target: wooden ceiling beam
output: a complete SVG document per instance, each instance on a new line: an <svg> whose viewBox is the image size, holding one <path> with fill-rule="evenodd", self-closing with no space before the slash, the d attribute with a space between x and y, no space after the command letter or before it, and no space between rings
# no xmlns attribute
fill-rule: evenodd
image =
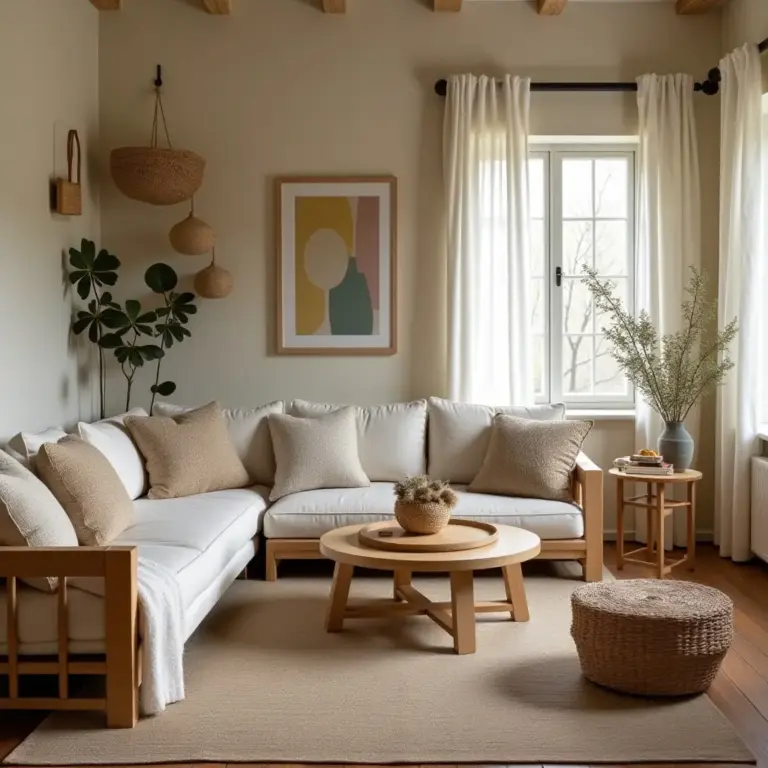
<svg viewBox="0 0 768 768"><path fill-rule="evenodd" d="M434 0L434 12L457 12L461 11L462 5L462 0Z"/></svg>
<svg viewBox="0 0 768 768"><path fill-rule="evenodd" d="M121 10L122 0L90 0L91 4L99 11L106 11Z"/></svg>
<svg viewBox="0 0 768 768"><path fill-rule="evenodd" d="M204 10L210 14L215 15L227 15L231 13L231 0L202 0Z"/></svg>
<svg viewBox="0 0 768 768"><path fill-rule="evenodd" d="M346 0L322 0L322 8L325 13L342 14L346 13Z"/></svg>
<svg viewBox="0 0 768 768"><path fill-rule="evenodd" d="M538 0L538 11L539 15L547 15L552 16L561 14L566 6L567 0Z"/></svg>
<svg viewBox="0 0 768 768"><path fill-rule="evenodd" d="M723 6L722 0L677 0L676 5L676 10L678 14L685 15L699 14L707 12Z"/></svg>

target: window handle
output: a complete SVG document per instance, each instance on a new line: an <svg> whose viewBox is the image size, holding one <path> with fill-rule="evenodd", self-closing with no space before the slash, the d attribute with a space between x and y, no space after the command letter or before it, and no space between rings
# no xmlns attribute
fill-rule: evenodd
<svg viewBox="0 0 768 768"><path fill-rule="evenodd" d="M555 281L557 287L561 287L562 283L563 273L562 267L558 266L555 271Z"/></svg>

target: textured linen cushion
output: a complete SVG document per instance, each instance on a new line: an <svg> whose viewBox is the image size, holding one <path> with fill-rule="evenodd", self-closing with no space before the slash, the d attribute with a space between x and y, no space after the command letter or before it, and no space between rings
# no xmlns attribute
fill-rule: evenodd
<svg viewBox="0 0 768 768"><path fill-rule="evenodd" d="M275 472L275 459L267 417L272 414L283 414L285 409L283 401L277 401L253 408L224 408L223 413L229 434L236 451L252 480L255 484L273 485ZM153 416L172 417L195 410L190 407L161 402L155 402L152 411Z"/></svg>
<svg viewBox="0 0 768 768"><path fill-rule="evenodd" d="M424 475L426 468L427 404L425 400L413 402L372 406L354 406L357 422L359 458L364 471L371 481L385 481L396 482L408 476ZM313 417L336 411L346 406L335 404L324 404L295 400L291 407L291 414L300 417Z"/></svg>
<svg viewBox="0 0 768 768"><path fill-rule="evenodd" d="M348 488L369 486L370 482L363 469L358 455L357 434L357 420L354 407L346 407L325 415L313 418L301 418L288 415L273 415L268 418L274 447L277 467L274 486L270 494L270 500L274 501L284 496L302 491L324 488Z"/></svg>
<svg viewBox="0 0 768 768"><path fill-rule="evenodd" d="M561 404L546 405L529 407L515 406L496 407L455 402L438 398L430 398L428 403L429 415L429 461L428 474L432 477L456 483L470 483L474 479L483 463L489 445L494 417L500 413L535 420L562 420L565 415L565 406Z"/></svg>
<svg viewBox="0 0 768 768"><path fill-rule="evenodd" d="M590 421L557 421L543 422L499 414L494 419L488 451L480 471L467 490L473 492L564 501L573 501L570 478L582 445L594 422Z"/></svg>
<svg viewBox="0 0 768 768"><path fill-rule="evenodd" d="M37 456L37 463L40 476L59 502L71 521L81 545L90 546L103 546L111 541L134 522L133 504L125 489L124 485L108 460L98 449L76 436L67 436L57 443L47 443L42 446Z"/></svg>
<svg viewBox="0 0 768 768"><path fill-rule="evenodd" d="M125 423L146 461L150 487L148 495L150 499L167 499L247 486L251 482L248 474L231 441L220 405L213 402L198 409L171 417L128 417Z"/></svg>
<svg viewBox="0 0 768 768"><path fill-rule="evenodd" d="M33 472L37 474L36 457L42 445L49 442L56 443L68 434L60 427L52 427L37 433L21 432L16 435L8 442L8 446L15 458L20 455L22 464Z"/></svg>
<svg viewBox="0 0 768 768"><path fill-rule="evenodd" d="M51 546L76 547L78 543L75 531L63 508L43 482L16 460L0 450L0 546L28 547L46 547ZM22 579L32 586L51 593L56 587L57 579L52 577Z"/></svg>
<svg viewBox="0 0 768 768"><path fill-rule="evenodd" d="M148 416L147 412L142 408L135 408L123 414L90 424L83 422L77 423L77 433L84 440L98 449L107 459L120 478L130 498L135 499L145 495L147 488L147 478L143 459L124 423L125 417L136 416Z"/></svg>

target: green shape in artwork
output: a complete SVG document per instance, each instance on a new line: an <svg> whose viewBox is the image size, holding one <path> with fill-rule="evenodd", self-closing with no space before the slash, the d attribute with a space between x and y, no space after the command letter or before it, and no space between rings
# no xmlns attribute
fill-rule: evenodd
<svg viewBox="0 0 768 768"><path fill-rule="evenodd" d="M350 335L373 335L373 308L366 278L363 274L358 271L356 258L350 258L348 268L343 281L337 286L329 291L329 311L331 331L333 336Z"/></svg>

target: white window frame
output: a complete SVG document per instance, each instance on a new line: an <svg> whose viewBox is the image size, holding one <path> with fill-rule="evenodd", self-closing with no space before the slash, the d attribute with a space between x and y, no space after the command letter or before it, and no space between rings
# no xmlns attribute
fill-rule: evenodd
<svg viewBox="0 0 768 768"><path fill-rule="evenodd" d="M636 225L635 180L637 168L636 143L608 143L597 140L575 143L532 143L529 156L544 158L545 167L545 214L548 226L545 230L545 260L548 267L545 282L550 288L544 291L545 303L545 333L549 343L549 363L544 372L544 394L537 397L540 402L564 402L568 406L598 410L628 409L635 405L635 390L630 384L625 396L585 395L565 395L563 391L563 347L565 334L563 328L562 287L556 284L556 268L563 268L562 215L562 164L564 159L576 157L591 158L604 158L619 157L629 160L628 189L628 218L627 247L628 251L627 290L628 311L635 312L635 259Z"/></svg>

